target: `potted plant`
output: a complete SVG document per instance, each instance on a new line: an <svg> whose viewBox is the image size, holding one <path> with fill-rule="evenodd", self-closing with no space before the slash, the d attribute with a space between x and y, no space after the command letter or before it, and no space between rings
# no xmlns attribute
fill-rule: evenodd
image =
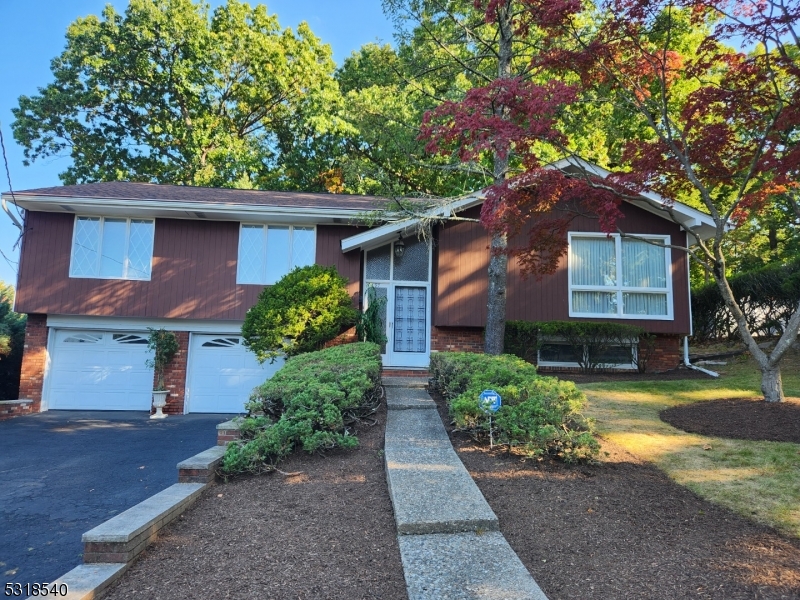
<svg viewBox="0 0 800 600"><path fill-rule="evenodd" d="M153 358L147 360L145 365L154 369L156 377L156 386L153 392L153 405L157 411L150 418L159 419L167 417L162 411L166 403L166 399L169 393L166 388L164 378L164 372L167 365L171 362L178 350L178 344L175 334L162 328L158 329L148 328L149 332L148 345L148 350L154 353Z"/></svg>

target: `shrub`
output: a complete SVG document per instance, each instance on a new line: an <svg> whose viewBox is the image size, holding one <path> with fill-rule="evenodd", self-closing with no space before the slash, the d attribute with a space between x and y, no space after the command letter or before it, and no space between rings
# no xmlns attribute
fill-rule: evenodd
<svg viewBox="0 0 800 600"><path fill-rule="evenodd" d="M313 265L294 269L275 284L264 289L255 305L247 311L242 329L245 346L251 350L262 363L282 355L291 356L320 349L354 322L356 313L346 289L347 280L340 276L334 267Z"/></svg>
<svg viewBox="0 0 800 600"><path fill-rule="evenodd" d="M353 343L293 357L269 380L254 390L248 406L251 415L244 419L241 429L243 440L229 443L223 460L222 471L227 474L250 472L254 473L274 470L279 462L297 448L310 452L332 449L336 447L352 448L358 445L358 439L348 427L357 421L365 419L376 411L381 398L380 377L381 366L379 346L371 343Z"/></svg>
<svg viewBox="0 0 800 600"><path fill-rule="evenodd" d="M510 321L506 324L505 347L506 351L531 362L537 360L538 351L548 342L560 341L573 348L576 361L581 370L588 373L617 364L609 358L609 351L616 347L630 348L630 358L640 371L644 371L654 348L654 336L647 334L643 328L623 323L614 323L575 321L558 321L540 322ZM640 352L633 352L633 348L638 346Z"/></svg>
<svg viewBox="0 0 800 600"><path fill-rule="evenodd" d="M728 281L734 296L744 314L751 332L757 336L769 336L782 333L800 299L800 259L785 265L771 265L729 277ZM692 289L691 302L693 325L693 338L697 341L728 338L738 340L738 331L735 321L726 306L716 283L712 283Z"/></svg>
<svg viewBox="0 0 800 600"><path fill-rule="evenodd" d="M26 316L13 312L14 287L0 281L0 400L17 399L19 394L19 386L24 344L26 323Z"/></svg>
<svg viewBox="0 0 800 600"><path fill-rule="evenodd" d="M588 460L597 454L599 446L591 431L590 424L580 413L587 400L572 382L562 382L555 378L538 376L534 367L518 357L509 355L495 356L465 353L437 353L432 356L430 369L433 387L446 397L451 417L457 427L470 433L475 439L482 440L489 435L490 419L478 408L478 397L483 389L492 388L503 397L503 405L492 417L492 431L497 442L530 456L551 455L569 462Z"/></svg>

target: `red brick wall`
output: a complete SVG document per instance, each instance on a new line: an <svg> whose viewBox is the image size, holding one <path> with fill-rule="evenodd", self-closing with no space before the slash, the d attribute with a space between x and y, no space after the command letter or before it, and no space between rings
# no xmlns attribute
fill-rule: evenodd
<svg viewBox="0 0 800 600"><path fill-rule="evenodd" d="M166 367L164 376L166 388L170 393L167 399L167 403L163 411L165 414L183 414L184 410L185 394L185 387L187 372L187 367L189 336L189 332L181 331L174 333L178 343L178 350L169 365ZM156 385L156 378L154 372L154 390ZM151 408L151 413L156 411Z"/></svg>
<svg viewBox="0 0 800 600"><path fill-rule="evenodd" d="M451 351L484 352L484 343L483 328L436 327L432 327L431 332L431 351Z"/></svg>
<svg viewBox="0 0 800 600"><path fill-rule="evenodd" d="M682 360L681 336L657 335L655 339L655 345L651 356L647 364L647 372L657 373L671 370L676 368Z"/></svg>
<svg viewBox="0 0 800 600"><path fill-rule="evenodd" d="M27 318L23 357L21 371L19 395L20 399L30 399L34 401L31 407L31 412L39 412L41 408L43 382L47 353L46 347L48 331L46 323L47 317L43 314L29 314Z"/></svg>

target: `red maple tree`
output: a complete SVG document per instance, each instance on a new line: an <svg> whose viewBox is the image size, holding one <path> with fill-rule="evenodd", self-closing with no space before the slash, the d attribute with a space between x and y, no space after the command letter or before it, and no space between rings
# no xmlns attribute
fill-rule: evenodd
<svg viewBox="0 0 800 600"><path fill-rule="evenodd" d="M426 116L422 131L431 151L456 151L462 160L476 160L490 153L510 160L517 170L489 187L481 221L492 233L515 234L531 227L525 246L505 251L517 254L526 273L550 273L566 249L566 232L573 215L582 210L598 214L603 232L616 231L619 198L648 190L699 205L715 220L715 236L706 242L689 230L691 248L683 248L712 274L745 344L762 371L762 391L769 402L783 400L779 363L800 329L800 304L784 328L781 338L770 353L760 349L727 282L724 241L732 227L781 202L791 209L785 217L800 223L800 54L799 44L800 3L781 0L605 0L593 7L576 0L475 0L475 6L484 9L487 21L495 19L500 7L516 16L511 24L517 36L536 34L542 48L529 68L540 76L523 80L500 77L489 85L471 90L461 102L447 102ZM565 106L586 99L608 103L634 117L646 135L625 141L618 171L607 179L569 178L542 165L537 152L544 145L567 152L569 145L558 118ZM679 29L688 24L703 35L694 53L688 57L678 49Z"/></svg>

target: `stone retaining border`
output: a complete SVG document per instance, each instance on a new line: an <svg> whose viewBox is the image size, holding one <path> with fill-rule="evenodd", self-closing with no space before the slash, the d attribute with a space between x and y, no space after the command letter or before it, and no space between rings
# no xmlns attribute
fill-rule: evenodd
<svg viewBox="0 0 800 600"><path fill-rule="evenodd" d="M214 483L216 470L222 459L225 450L224 446L215 446L177 464L179 482L145 500L83 534L84 551L83 556L84 563L55 580L52 584L67 584L69 591L65 598L69 600L94 600L123 574L141 552L156 539L160 530L169 523L177 518L198 499L202 491Z"/></svg>

